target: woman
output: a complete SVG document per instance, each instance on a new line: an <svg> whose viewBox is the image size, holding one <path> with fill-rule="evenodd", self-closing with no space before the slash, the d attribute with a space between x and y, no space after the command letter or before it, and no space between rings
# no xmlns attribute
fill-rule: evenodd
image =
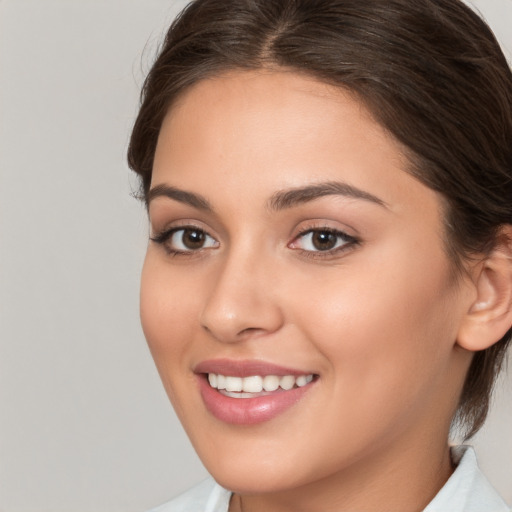
<svg viewBox="0 0 512 512"><path fill-rule="evenodd" d="M504 511L508 509L477 468L471 448L448 448L449 428L460 427L469 439L485 421L493 382L501 366L512 330L512 75L488 26L458 0L280 0L195 0L173 24L146 82L129 149L130 166L140 175L152 230L142 277L141 312L143 328L167 393L197 452L217 483L209 480L158 511L254 512L259 511Z"/></svg>

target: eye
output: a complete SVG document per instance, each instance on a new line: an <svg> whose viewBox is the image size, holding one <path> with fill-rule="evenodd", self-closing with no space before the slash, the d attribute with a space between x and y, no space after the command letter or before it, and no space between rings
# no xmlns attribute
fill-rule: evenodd
<svg viewBox="0 0 512 512"><path fill-rule="evenodd" d="M203 249L218 247L218 242L202 229L191 226L189 227L174 228L151 238L155 242L164 246L170 254L179 254L196 252Z"/></svg>
<svg viewBox="0 0 512 512"><path fill-rule="evenodd" d="M331 253L357 243L357 239L341 231L325 228L319 229L311 229L300 234L290 245L291 248L298 249L309 252L322 252Z"/></svg>

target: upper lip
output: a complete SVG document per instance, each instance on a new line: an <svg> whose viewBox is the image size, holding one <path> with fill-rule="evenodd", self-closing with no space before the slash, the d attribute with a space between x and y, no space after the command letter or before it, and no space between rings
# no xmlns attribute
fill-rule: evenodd
<svg viewBox="0 0 512 512"><path fill-rule="evenodd" d="M194 368L194 372L199 374L202 373L204 374L211 373L238 377L261 376L271 375L280 376L291 375L296 376L313 374L313 372L295 369L260 360L241 360L219 359L207 360L198 363Z"/></svg>

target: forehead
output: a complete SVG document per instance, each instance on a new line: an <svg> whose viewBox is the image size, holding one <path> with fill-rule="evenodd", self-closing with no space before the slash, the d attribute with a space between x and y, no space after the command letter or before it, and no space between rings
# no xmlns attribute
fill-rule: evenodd
<svg viewBox="0 0 512 512"><path fill-rule="evenodd" d="M385 203L399 207L405 196L419 192L416 202L424 199L437 209L437 195L406 172L408 164L401 146L372 116L355 95L345 90L294 72L267 71L234 72L200 82L185 92L164 119L157 146L153 172L152 187L167 184L198 192L209 198L219 187L227 188L239 198L259 194L266 199L277 190L319 182L340 180L382 198Z"/></svg>
<svg viewBox="0 0 512 512"><path fill-rule="evenodd" d="M265 128L276 137L286 126L286 135L290 135L291 122L297 131L303 128L318 130L329 121L337 121L335 114L342 115L347 122L359 119L367 121L366 131L370 130L384 134L384 130L373 118L356 94L345 88L330 85L305 74L290 70L256 70L254 71L234 71L215 77L199 81L181 94L173 105L164 120L160 134L162 139L162 132L179 122L182 129L183 125L205 128L237 119L240 123L239 128ZM274 122L271 126L262 126L261 123L270 120Z"/></svg>

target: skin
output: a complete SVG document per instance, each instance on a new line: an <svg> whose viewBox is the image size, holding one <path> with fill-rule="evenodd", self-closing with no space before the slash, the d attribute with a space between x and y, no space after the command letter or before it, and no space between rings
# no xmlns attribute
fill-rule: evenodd
<svg viewBox="0 0 512 512"><path fill-rule="evenodd" d="M141 314L144 331L164 385L176 411L205 466L220 484L236 492L229 510L258 511L298 511L422 511L452 473L447 442L449 426L471 356L456 343L459 328L475 296L470 281L453 279L451 265L444 248L441 201L437 194L407 173L407 162L398 143L375 122L358 100L348 93L290 71L235 72L201 82L186 92L165 118L157 146L151 187L167 186L194 193L207 200L212 209L161 195L150 200L149 211L152 238L167 230L192 225L207 233L206 244L183 254L168 254L177 244L150 241L142 276ZM230 425L213 417L202 402L193 368L201 361L218 358L238 360L257 359L317 374L318 380L298 403L271 421L249 426ZM282 191L327 182L345 183L379 200L333 193L273 209L268 202ZM344 232L358 240L334 252L316 250L304 231L324 228Z"/></svg>

